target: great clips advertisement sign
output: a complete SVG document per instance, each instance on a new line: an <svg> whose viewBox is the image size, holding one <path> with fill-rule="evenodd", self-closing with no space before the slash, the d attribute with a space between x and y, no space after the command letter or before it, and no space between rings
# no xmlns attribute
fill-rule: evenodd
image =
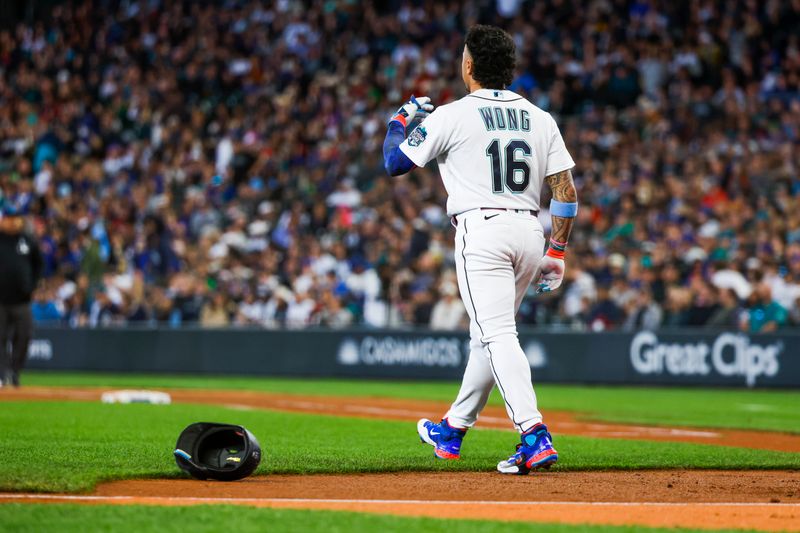
<svg viewBox="0 0 800 533"><path fill-rule="evenodd" d="M777 382L798 381L800 351L796 337L785 339L773 336L752 338L744 333L723 332L716 335L693 335L659 334L648 331L642 331L635 334L630 341L629 354L630 364L636 375L667 382L693 381L698 380L751 387Z"/></svg>
<svg viewBox="0 0 800 533"><path fill-rule="evenodd" d="M460 380L471 352L467 332L435 332L427 330L379 330L371 329L323 330L284 330L172 328L142 328L76 329L38 328L30 346L28 368L120 372L149 372L326 377L430 379ZM692 329L656 331L587 333L571 332L551 332L529 329L520 331L519 339L535 383L547 382L608 384L800 388L800 332L786 331L768 335L749 335L734 331L714 332Z"/></svg>

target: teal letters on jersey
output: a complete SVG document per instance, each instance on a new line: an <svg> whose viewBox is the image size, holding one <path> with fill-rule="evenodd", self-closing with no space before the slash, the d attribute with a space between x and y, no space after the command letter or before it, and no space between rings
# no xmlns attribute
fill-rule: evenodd
<svg viewBox="0 0 800 533"><path fill-rule="evenodd" d="M483 107L478 109L487 131L503 130L516 131L530 131L530 119L528 111L510 107L506 108L497 106L492 108L488 107Z"/></svg>

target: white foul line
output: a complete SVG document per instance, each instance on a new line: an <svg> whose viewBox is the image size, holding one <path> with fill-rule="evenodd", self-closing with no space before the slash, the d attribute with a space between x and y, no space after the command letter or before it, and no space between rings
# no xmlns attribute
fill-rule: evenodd
<svg viewBox="0 0 800 533"><path fill-rule="evenodd" d="M444 505L462 504L467 505L492 505L515 506L540 505L579 506L659 506L748 507L768 506L773 507L800 507L800 503L719 502L600 502L556 501L496 501L474 500L412 500L378 499L268 498L195 497L155 496L135 496L63 495L0 493L0 500L12 499L19 500L108 501L131 501L155 499L173 502L236 503L331 503L354 504L377 504Z"/></svg>

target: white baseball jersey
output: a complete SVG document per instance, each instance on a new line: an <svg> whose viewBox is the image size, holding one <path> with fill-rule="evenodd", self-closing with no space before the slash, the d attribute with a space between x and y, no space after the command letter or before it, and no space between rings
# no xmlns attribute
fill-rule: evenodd
<svg viewBox="0 0 800 533"><path fill-rule="evenodd" d="M448 193L447 212L452 215L483 207L538 210L541 189L545 177L571 168L575 166L553 117L513 91L480 89L459 100L436 109L416 128L399 147L415 165L421 167L436 157L444 185Z"/></svg>

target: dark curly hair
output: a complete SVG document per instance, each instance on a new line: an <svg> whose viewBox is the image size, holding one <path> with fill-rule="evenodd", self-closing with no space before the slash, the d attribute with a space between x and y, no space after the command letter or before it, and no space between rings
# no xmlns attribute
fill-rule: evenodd
<svg viewBox="0 0 800 533"><path fill-rule="evenodd" d="M465 43L473 62L473 71L472 76L483 88L492 89L504 89L512 83L516 60L515 44L511 36L500 28L486 25L473 25L467 33Z"/></svg>

